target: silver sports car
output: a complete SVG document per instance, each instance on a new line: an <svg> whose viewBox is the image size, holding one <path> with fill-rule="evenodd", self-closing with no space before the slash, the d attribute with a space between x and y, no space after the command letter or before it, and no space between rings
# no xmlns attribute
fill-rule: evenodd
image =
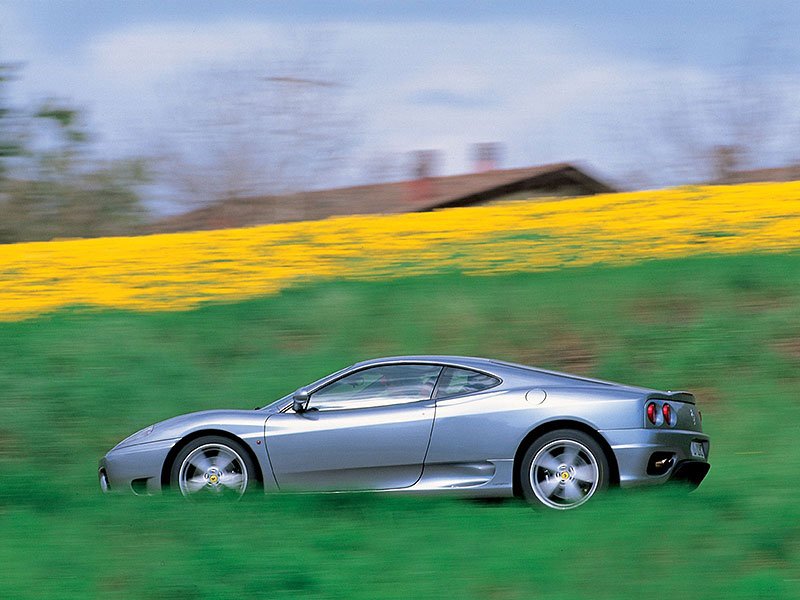
<svg viewBox="0 0 800 600"><path fill-rule="evenodd" d="M204 411L176 417L142 429L119 443L100 460L99 475L101 490L154 494L169 486L190 497L237 497L257 487L267 492L300 491L378 491L459 493L474 497L522 496L534 505L558 509L576 508L609 486L631 487L680 480L697 487L708 472L709 437L702 433L701 417L691 393L657 391L488 359L447 356L407 356L372 360L355 364L312 383L260 409Z"/></svg>

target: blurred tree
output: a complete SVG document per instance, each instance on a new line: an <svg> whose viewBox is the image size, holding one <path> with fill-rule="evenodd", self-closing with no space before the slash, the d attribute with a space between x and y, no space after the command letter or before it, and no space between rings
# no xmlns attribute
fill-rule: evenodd
<svg viewBox="0 0 800 600"><path fill-rule="evenodd" d="M325 65L319 57L328 55L323 52L308 52L283 63L264 62L259 66L246 68L233 65L197 74L185 84L182 103L171 115L172 128L162 132L164 153L165 178L182 198L184 205L192 207L216 201L258 197L295 195L293 205L302 204L302 191L339 184L341 173L348 168L357 137L357 113L348 106L347 87L334 69ZM187 108L187 97L201 100Z"/></svg>
<svg viewBox="0 0 800 600"><path fill-rule="evenodd" d="M398 152L391 152L383 150L378 150L370 155L365 162L360 175L360 183L365 185L399 181L408 177L408 157L402 153Z"/></svg>
<svg viewBox="0 0 800 600"><path fill-rule="evenodd" d="M763 28L753 33L727 67L719 68L719 74L683 71L677 81L674 73L653 90L641 89L635 91L635 105L624 111L625 115L642 114L641 107L648 108L640 122L617 122L613 135L617 143L628 144L626 153L632 158L628 170L636 187L680 183L725 182L737 171L768 166L779 166L798 159L795 142L800 123L793 103L796 56L782 51L774 28Z"/></svg>
<svg viewBox="0 0 800 600"><path fill-rule="evenodd" d="M0 179L6 176L8 161L22 155L24 147L17 113L11 106L6 94L9 83L14 80L19 65L8 63L0 63Z"/></svg>
<svg viewBox="0 0 800 600"><path fill-rule="evenodd" d="M145 218L145 211L135 188L145 180L145 165L141 160L101 161L91 157L90 138L82 122L79 111L63 102L48 100L34 110L27 112L8 106L5 93L0 93L0 159L0 243L53 239L57 237L91 237L134 233ZM0 92L5 92L9 80L8 71L3 68Z"/></svg>

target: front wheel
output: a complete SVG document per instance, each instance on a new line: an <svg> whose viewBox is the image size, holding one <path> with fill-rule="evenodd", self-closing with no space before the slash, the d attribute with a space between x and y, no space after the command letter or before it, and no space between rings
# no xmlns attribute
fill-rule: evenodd
<svg viewBox="0 0 800 600"><path fill-rule="evenodd" d="M565 429L550 432L537 439L528 449L522 461L520 472L520 480L523 492L527 501L536 507L544 507L561 510L576 508L586 502L596 493L607 488L609 483L609 468L608 461L600 445L588 434L578 431Z"/></svg>
<svg viewBox="0 0 800 600"><path fill-rule="evenodd" d="M178 453L172 466L170 481L173 489L178 489L183 496L191 498L211 497L239 499L252 485L255 474L255 466L246 449L239 442L220 436L204 436L189 443Z"/></svg>

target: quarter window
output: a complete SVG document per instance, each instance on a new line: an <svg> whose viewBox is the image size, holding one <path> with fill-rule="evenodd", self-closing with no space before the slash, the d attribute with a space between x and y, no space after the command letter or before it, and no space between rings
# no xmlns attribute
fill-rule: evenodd
<svg viewBox="0 0 800 600"><path fill-rule="evenodd" d="M446 367L442 373L436 395L437 398L442 398L473 393L485 390L495 386L501 381L498 378L485 374L470 370L451 367Z"/></svg>
<svg viewBox="0 0 800 600"><path fill-rule="evenodd" d="M433 390L442 368L436 365L385 365L357 371L329 384L312 394L308 407L323 410L329 410L374 407L415 402L430 399Z"/></svg>

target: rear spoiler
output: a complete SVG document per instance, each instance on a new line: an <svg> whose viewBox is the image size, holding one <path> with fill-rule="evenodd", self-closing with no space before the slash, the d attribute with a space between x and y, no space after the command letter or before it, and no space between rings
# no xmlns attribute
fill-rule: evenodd
<svg viewBox="0 0 800 600"><path fill-rule="evenodd" d="M693 394L687 391L677 391L671 392L659 392L651 393L646 396L646 400L669 400L686 403L695 404L695 398Z"/></svg>

